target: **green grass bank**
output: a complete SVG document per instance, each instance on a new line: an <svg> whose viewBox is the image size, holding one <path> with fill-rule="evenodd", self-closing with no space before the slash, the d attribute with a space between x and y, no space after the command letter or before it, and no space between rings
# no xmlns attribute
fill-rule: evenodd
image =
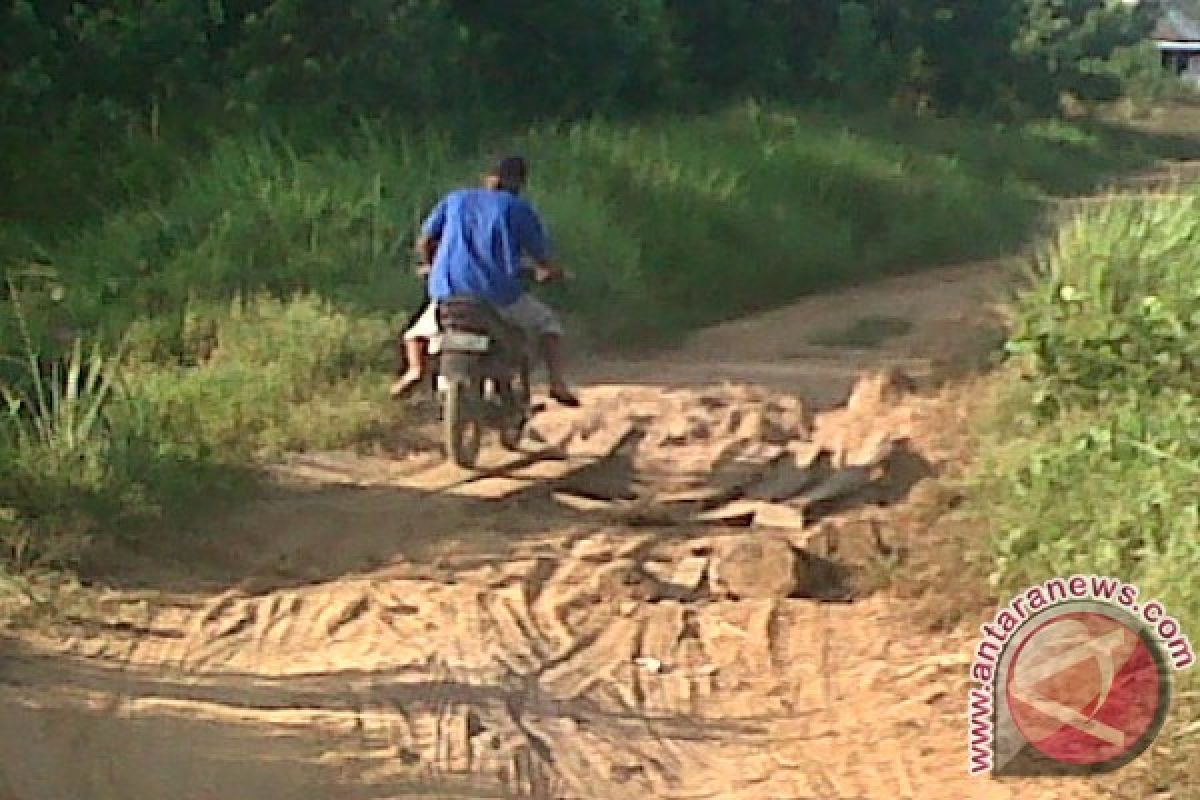
<svg viewBox="0 0 1200 800"><path fill-rule="evenodd" d="M1083 208L1045 241L1028 287L1014 305L1016 325L1009 347L1012 358L997 405L984 420L982 455L971 477L974 509L991 532L981 555L998 593L1005 594L1051 577L1087 573L1113 576L1140 589L1139 604L1157 598L1196 648L1200 632L1200 416L1200 191L1195 186L1161 194L1123 195ZM1148 796L1167 786L1194 786L1198 776L1194 722L1198 710L1194 669L1176 676L1175 704L1158 746L1132 766L1123 780L1133 793Z"/></svg>

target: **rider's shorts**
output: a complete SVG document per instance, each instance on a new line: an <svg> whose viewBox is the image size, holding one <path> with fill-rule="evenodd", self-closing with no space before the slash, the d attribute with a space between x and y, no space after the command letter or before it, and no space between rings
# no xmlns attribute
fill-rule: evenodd
<svg viewBox="0 0 1200 800"><path fill-rule="evenodd" d="M503 318L534 336L562 336L564 332L560 319L554 310L533 295L525 293L516 302L506 307L495 307L495 311ZM417 339L428 339L438 335L439 331L436 315L436 305L430 302L412 327L405 332L404 338L408 340Z"/></svg>

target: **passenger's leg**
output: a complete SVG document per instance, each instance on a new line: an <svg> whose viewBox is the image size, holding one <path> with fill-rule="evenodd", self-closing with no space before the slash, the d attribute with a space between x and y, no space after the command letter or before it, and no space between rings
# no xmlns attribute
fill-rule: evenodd
<svg viewBox="0 0 1200 800"><path fill-rule="evenodd" d="M428 360L428 349L429 339L438 334L438 330L435 304L429 303L414 325L404 334L405 352L407 365L405 373L393 384L390 390L391 395L398 398L409 392L424 379Z"/></svg>

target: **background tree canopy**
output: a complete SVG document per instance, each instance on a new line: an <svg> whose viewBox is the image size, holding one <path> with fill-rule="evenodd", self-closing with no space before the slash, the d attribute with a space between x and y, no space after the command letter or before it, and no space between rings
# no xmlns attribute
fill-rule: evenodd
<svg viewBox="0 0 1200 800"><path fill-rule="evenodd" d="M1142 39L1156 12L1151 3L1131 8L1115 0L545 0L501 4L467 0L141 0L9 0L0 12L0 120L27 128L59 124L64 115L85 110L109 116L141 115L163 104L241 114L279 106L339 113L431 115L470 109L557 116L686 105L746 94L789 97L828 95L921 102L943 109L1046 108L1062 89L1100 100L1116 90L1096 67L1113 49Z"/></svg>
<svg viewBox="0 0 1200 800"><path fill-rule="evenodd" d="M173 152L200 151L223 133L286 129L297 148L327 140L326 134L369 119L390 128L422 126L475 139L481 130L513 130L534 122L695 111L746 99L993 115L1018 116L1055 111L1064 92L1087 102L1110 100L1121 92L1121 73L1158 74L1152 54L1128 46L1144 40L1160 10L1155 3L1130 7L1117 0L525 0L519 3L437 0L0 0L0 184L0 219L45 226L102 213L113 197L143 195L170 174L163 164Z"/></svg>

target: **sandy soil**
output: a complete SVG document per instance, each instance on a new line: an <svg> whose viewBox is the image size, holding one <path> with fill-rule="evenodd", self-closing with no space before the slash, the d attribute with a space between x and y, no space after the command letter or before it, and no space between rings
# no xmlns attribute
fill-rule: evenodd
<svg viewBox="0 0 1200 800"><path fill-rule="evenodd" d="M637 363L585 364L584 408L546 412L525 455L488 452L482 473L469 476L447 467L420 429L399 433L394 455L310 454L279 466L270 495L237 512L214 509L205 534L157 552L92 565L105 586L71 622L10 635L0 667L0 799L11 800L234 800L440 798L937 798L1078 797L1084 787L1001 783L967 777L964 714L970 626L936 635L916 622L909 600L872 579L922 539L919 507L939 504L932 479L956 463L962 407L940 385L967 372L996 333L987 306L1012 279L1003 264L981 264L924 274L824 297L701 333L679 350Z"/></svg>

